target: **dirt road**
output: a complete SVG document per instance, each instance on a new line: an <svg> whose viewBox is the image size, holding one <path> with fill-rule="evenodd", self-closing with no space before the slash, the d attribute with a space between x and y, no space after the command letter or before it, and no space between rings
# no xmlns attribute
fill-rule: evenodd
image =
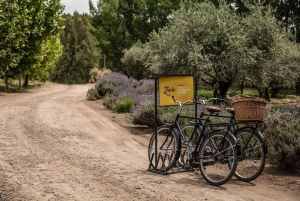
<svg viewBox="0 0 300 201"><path fill-rule="evenodd" d="M241 182L234 178L224 185L219 187L210 186L200 175L196 175L192 172L184 172L175 174L161 175L147 171L148 166L147 149L149 133L137 134L127 129L134 129L125 123L123 115L112 113L96 102L89 102L85 100L85 95L91 85L53 85L22 93L0 95L0 200L56 200L71 201L80 200L84 201L95 200L123 200L127 201L138 200L209 200L213 201L220 200L254 200L258 201L289 200L300 200L300 176L279 174L266 168L262 175L257 179L250 183Z"/></svg>

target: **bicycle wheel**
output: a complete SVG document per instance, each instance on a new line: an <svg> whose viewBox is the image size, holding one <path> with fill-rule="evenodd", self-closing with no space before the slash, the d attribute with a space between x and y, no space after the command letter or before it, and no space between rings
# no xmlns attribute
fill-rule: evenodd
<svg viewBox="0 0 300 201"><path fill-rule="evenodd" d="M251 181L255 179L260 175L263 170L265 166L266 155L266 151L264 148L264 143L255 130L250 128L249 128L238 131L236 134L237 139L240 146L239 148L241 153L239 153L238 158L238 165L235 173L235 177L242 181ZM254 133L253 135L251 134Z"/></svg>
<svg viewBox="0 0 300 201"><path fill-rule="evenodd" d="M227 131L223 131L219 130L221 131L212 132L203 142L201 146L199 154L200 162L200 170L202 175L206 181L210 184L215 186L224 184L230 180L235 172L237 165L237 154L236 143L234 139L229 135L225 135Z"/></svg>
<svg viewBox="0 0 300 201"><path fill-rule="evenodd" d="M152 136L149 143L148 150L148 155L150 163L150 164L154 169L155 167L160 171L167 171L174 167L179 157L180 153L180 142L175 130L176 129L171 129L171 126L167 125L163 125L157 129L157 164L156 166L155 147L155 132Z"/></svg>

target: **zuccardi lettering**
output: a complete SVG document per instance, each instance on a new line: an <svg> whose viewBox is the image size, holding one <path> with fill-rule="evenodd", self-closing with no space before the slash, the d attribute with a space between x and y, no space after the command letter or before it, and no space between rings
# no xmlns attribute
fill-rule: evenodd
<svg viewBox="0 0 300 201"><path fill-rule="evenodd" d="M171 89L169 86L165 86L164 89L165 89L164 94L167 94L165 95L170 96L171 91L172 92L175 92L175 89L172 87Z"/></svg>

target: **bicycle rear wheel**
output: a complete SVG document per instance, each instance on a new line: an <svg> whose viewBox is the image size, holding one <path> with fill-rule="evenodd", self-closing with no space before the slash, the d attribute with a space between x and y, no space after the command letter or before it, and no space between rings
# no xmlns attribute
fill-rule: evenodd
<svg viewBox="0 0 300 201"><path fill-rule="evenodd" d="M236 143L234 139L230 135L226 135L226 131L220 131L212 132L203 142L201 146L199 154L200 162L200 169L201 173L204 178L209 184L217 186L218 185L222 185L229 181L232 177L235 172L237 165L237 154Z"/></svg>
<svg viewBox="0 0 300 201"><path fill-rule="evenodd" d="M167 171L174 167L179 157L180 153L180 141L175 129L171 129L171 126L167 125L163 125L157 129L157 163L156 165L155 148L155 132L152 136L149 143L148 150L148 155L150 163L151 166L157 170L166 172Z"/></svg>
<svg viewBox="0 0 300 201"><path fill-rule="evenodd" d="M242 181L246 182L251 181L255 179L260 175L263 170L265 166L266 155L266 151L264 147L264 143L261 138L255 130L250 128L249 128L238 131L236 134L237 139L240 146L239 148L241 153L239 153L238 158L238 165L235 173L235 177Z"/></svg>

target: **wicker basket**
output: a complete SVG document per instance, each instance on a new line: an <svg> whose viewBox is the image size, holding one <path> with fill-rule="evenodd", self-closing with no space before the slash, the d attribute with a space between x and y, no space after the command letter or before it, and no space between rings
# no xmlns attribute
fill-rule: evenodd
<svg viewBox="0 0 300 201"><path fill-rule="evenodd" d="M257 121L263 121L265 116L267 102L266 100L261 98L245 97L240 97L232 100L232 105L233 105L237 122Z"/></svg>

